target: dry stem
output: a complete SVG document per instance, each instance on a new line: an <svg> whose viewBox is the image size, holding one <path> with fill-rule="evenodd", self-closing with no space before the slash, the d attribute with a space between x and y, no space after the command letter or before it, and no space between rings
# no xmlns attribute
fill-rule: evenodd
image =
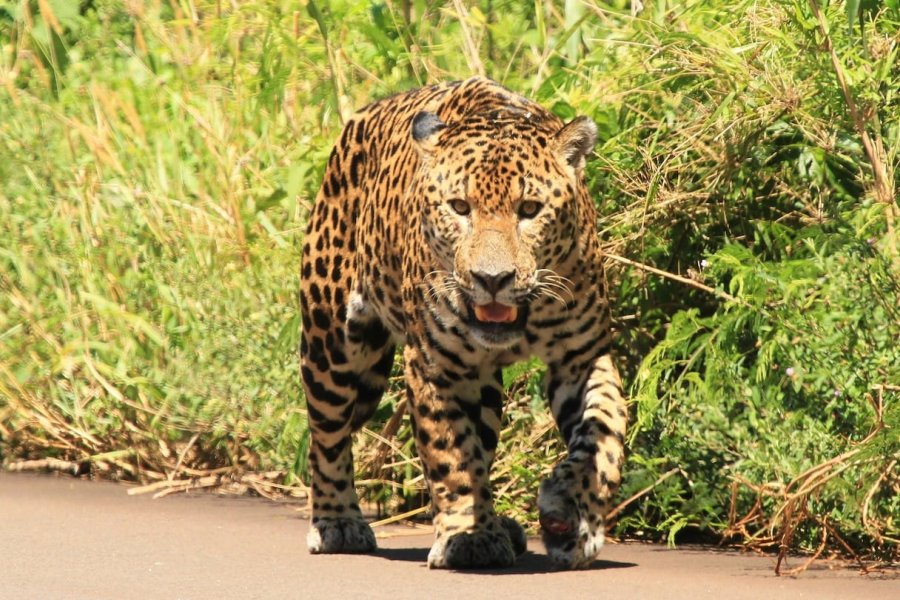
<svg viewBox="0 0 900 600"><path fill-rule="evenodd" d="M842 65L836 51L826 22L816 0L808 0L811 9L818 22L819 30L824 39L824 45L829 54L840 88L855 128L860 138L874 173L874 195L877 200L885 205L885 211L889 248L896 263L898 252L894 230L894 220L897 215L898 208L893 188L892 168L885 159L883 145L880 134L876 133L876 138L874 143L866 127L867 119L857 105L847 82Z"/></svg>
<svg viewBox="0 0 900 600"><path fill-rule="evenodd" d="M607 513L606 517L607 523L616 517L623 509L636 500L650 492L657 486L674 474L678 472L682 472L682 468L676 467L661 475L655 482L639 491L624 501L619 504Z"/></svg>
<svg viewBox="0 0 900 600"><path fill-rule="evenodd" d="M711 287L694 280L669 272L614 254L606 252L604 256L620 263L635 267L648 272L664 277L709 293L726 300L738 302L737 298L723 291Z"/></svg>

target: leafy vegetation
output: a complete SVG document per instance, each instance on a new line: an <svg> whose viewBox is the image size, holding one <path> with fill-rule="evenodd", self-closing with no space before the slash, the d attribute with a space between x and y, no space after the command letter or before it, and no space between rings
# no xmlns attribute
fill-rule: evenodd
<svg viewBox="0 0 900 600"><path fill-rule="evenodd" d="M371 99L430 82L485 73L568 118L587 113L597 122L601 137L587 175L601 212L597 228L608 250L623 372L633 399L626 480L614 518L616 535L675 540L699 537L812 554L833 550L897 561L900 549L900 267L897 195L900 136L900 3L787 1L629 3L623 0L553 3L336 0L332 2L157 0L147 2L0 0L0 458L9 469L39 464L138 480L164 492L195 485L249 486L262 493L302 489L307 432L296 363L298 263L304 220L343 118ZM540 396L541 366L519 365L505 374L510 396L495 474L500 508L533 522L536 484L564 450ZM423 490L400 394L394 389L358 443L361 483L369 498L393 511L415 507Z"/></svg>

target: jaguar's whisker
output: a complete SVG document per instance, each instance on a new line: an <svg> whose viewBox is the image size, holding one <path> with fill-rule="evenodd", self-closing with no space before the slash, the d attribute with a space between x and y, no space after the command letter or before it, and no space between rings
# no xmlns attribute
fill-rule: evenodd
<svg viewBox="0 0 900 600"><path fill-rule="evenodd" d="M575 300L574 295L570 289L566 286L559 283L554 282L550 281L542 282L542 286L546 289L553 289L558 290L568 296L571 302Z"/></svg>
<svg viewBox="0 0 900 600"><path fill-rule="evenodd" d="M563 297L550 288L542 285L539 289L541 290L542 294L554 299L560 303L563 307L567 307L567 303Z"/></svg>

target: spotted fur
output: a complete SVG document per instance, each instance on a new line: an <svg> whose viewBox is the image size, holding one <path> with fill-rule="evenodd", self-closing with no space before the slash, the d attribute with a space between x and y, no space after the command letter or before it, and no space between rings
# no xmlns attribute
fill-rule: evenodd
<svg viewBox="0 0 900 600"><path fill-rule="evenodd" d="M370 104L349 119L330 156L305 239L302 264L302 320L301 365L311 430L312 526L307 545L313 553L373 552L375 537L361 514L353 480L351 435L372 416L385 389L398 344L403 348L409 410L434 509L435 541L427 559L430 567L457 568L506 567L526 548L521 526L494 513L490 476L503 410L502 367L535 355L549 367L544 382L552 413L568 446L568 454L541 485L538 502L544 542L552 559L563 569L588 566L602 547L607 504L619 483L627 415L617 371L611 359L609 307L595 226L595 209L583 181L584 161L595 143L596 127L584 116L567 124L538 105L480 77L465 81L422 88Z"/></svg>

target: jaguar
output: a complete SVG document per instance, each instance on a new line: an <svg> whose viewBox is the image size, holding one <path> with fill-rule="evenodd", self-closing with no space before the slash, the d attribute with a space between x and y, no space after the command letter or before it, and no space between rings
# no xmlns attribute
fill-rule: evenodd
<svg viewBox="0 0 900 600"><path fill-rule="evenodd" d="M417 89L370 103L348 119L328 159L323 180L308 219L301 264L301 374L310 425L311 523L307 541L311 553L364 553L376 551L376 539L361 510L354 482L352 435L372 417L387 386L398 346L402 348L407 408L431 499L435 537L427 559L428 567L458 569L510 567L527 546L522 526L495 511L490 477L504 408L503 367L534 357L545 364L544 393L568 451L539 486L537 505L542 538L549 557L560 569L590 566L604 543L606 511L621 480L627 413L621 382L611 354L610 305L596 225L596 208L585 183L584 168L598 136L594 121L581 115L567 123L544 108L489 79L477 77Z"/></svg>

